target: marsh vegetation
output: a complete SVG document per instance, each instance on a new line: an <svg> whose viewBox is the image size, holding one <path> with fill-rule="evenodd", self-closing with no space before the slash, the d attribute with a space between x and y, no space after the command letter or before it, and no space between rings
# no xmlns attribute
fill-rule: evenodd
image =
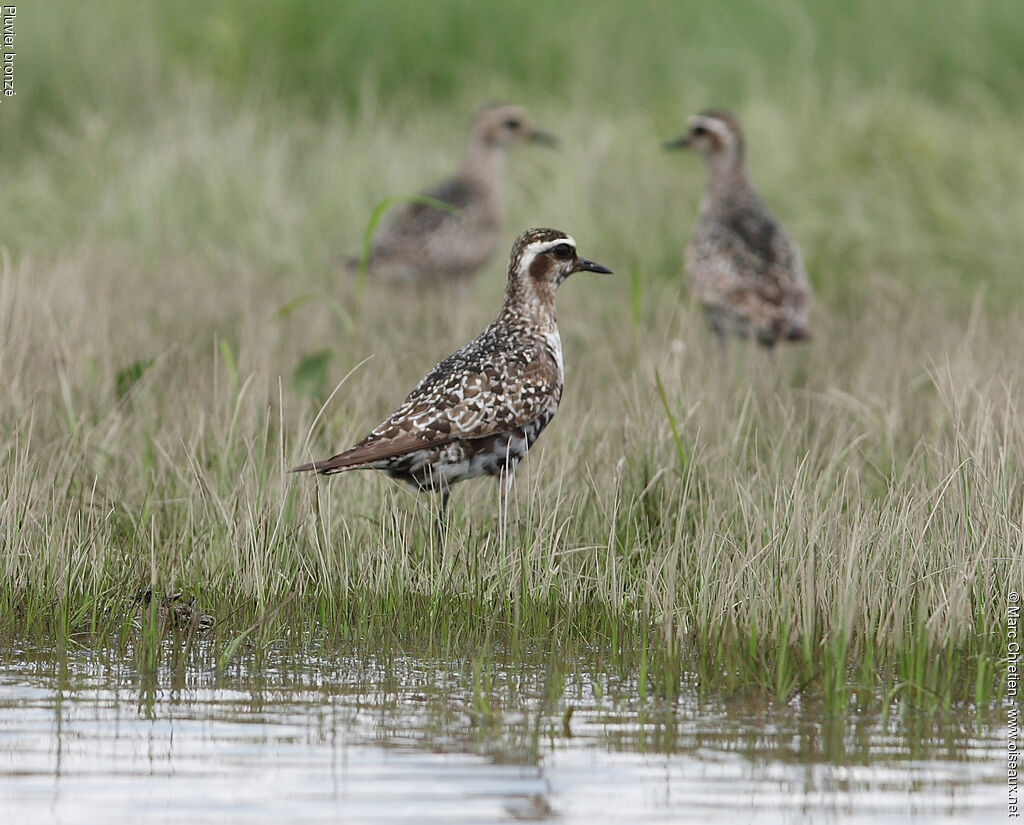
<svg viewBox="0 0 1024 825"><path fill-rule="evenodd" d="M139 588L190 593L218 621L208 635L221 668L280 642L483 656L490 650L597 650L636 676L638 691L674 696L685 683L713 695L816 696L830 709L995 702L1002 697L1007 593L1024 589L1024 327L1020 305L1024 176L1019 133L1024 46L1017 2L956 3L730 4L578 3L567 2L413 4L385 17L371 1L314 12L277 3L173 4L152 9L112 3L101 16L68 1L20 7L19 98L0 105L0 393L0 635L8 643L31 637L159 654L153 613L143 615L143 644L131 628ZM485 482L456 488L445 552L431 543L432 504L370 473L323 481L288 476L287 467L353 442L392 409L426 370L492 320L504 286L503 263L496 262L464 293L406 294L344 278L332 260L358 250L374 204L449 171L475 106L495 97L521 102L564 140L561 154L512 156L507 243L526 225L556 225L617 272L613 280L567 283L558 298L568 380L560 412L518 474L507 547L497 543L497 491ZM698 160L660 152L691 112L711 104L735 107L746 123L752 176L802 246L816 294L813 343L766 356L739 345L720 355L685 293L681 258L705 174Z"/></svg>

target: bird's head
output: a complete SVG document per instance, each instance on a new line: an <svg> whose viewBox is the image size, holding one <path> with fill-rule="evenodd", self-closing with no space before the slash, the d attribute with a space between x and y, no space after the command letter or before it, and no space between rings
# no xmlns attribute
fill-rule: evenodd
<svg viewBox="0 0 1024 825"><path fill-rule="evenodd" d="M722 160L737 162L742 160L744 151L744 142L743 133L737 118L728 112L717 109L696 114L689 119L686 132L677 139L665 143L663 148L670 149L691 148L698 152L709 162Z"/></svg>
<svg viewBox="0 0 1024 825"><path fill-rule="evenodd" d="M516 283L529 283L537 292L555 288L573 273L580 271L611 274L612 270L598 263L578 257L575 239L565 233L549 228L535 228L522 233L514 244L511 253L508 273L510 289Z"/></svg>
<svg viewBox="0 0 1024 825"><path fill-rule="evenodd" d="M484 107L478 111L473 120L471 130L471 140L483 145L493 147L503 147L516 142L530 142L539 143L553 147L559 143L554 135L536 128L528 112L521 106L506 104L493 104Z"/></svg>

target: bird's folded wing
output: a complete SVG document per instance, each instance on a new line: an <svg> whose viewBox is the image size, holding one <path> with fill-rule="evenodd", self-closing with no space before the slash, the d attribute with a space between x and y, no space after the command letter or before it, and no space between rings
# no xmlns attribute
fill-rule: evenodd
<svg viewBox="0 0 1024 825"><path fill-rule="evenodd" d="M421 193L423 199L407 202L390 213L382 223L374 241L374 246L379 249L420 238L426 234L437 230L442 223L453 219L478 196L477 188L470 182L458 177L443 182ZM447 204L447 209L434 205L431 201Z"/></svg>
<svg viewBox="0 0 1024 825"><path fill-rule="evenodd" d="M415 432L432 442L483 438L530 424L557 403L557 384L552 370L536 369L532 362L513 370L505 370L499 379L482 372L452 376L446 381L424 388L418 388L388 420L374 430L374 435L385 438L397 438L407 432Z"/></svg>
<svg viewBox="0 0 1024 825"><path fill-rule="evenodd" d="M807 278L798 248L784 228L766 215L746 215L728 222L734 241L725 245L724 255L731 259L726 265L734 268L738 276L750 282L750 287L761 299L773 303L783 303L793 289L800 290L806 286Z"/></svg>
<svg viewBox="0 0 1024 825"><path fill-rule="evenodd" d="M363 441L351 448L328 459L295 467L292 472L314 471L325 474L363 467L372 467L376 464L421 450L441 447L454 441L479 439L505 432L527 425L543 415L547 408L540 393L527 395L517 409L513 410L502 406L499 398L489 393L480 393L472 398L418 417L413 425L409 417L400 417L397 412Z"/></svg>
<svg viewBox="0 0 1024 825"><path fill-rule="evenodd" d="M751 254L748 247L737 244L722 247L705 256L703 266L711 276L710 288L720 299L734 306L739 305L748 300L762 301L771 304L781 304L784 298L786 284L780 282L779 275L785 271Z"/></svg>
<svg viewBox="0 0 1024 825"><path fill-rule="evenodd" d="M297 466L290 472L304 472L313 471L325 474L330 474L360 467L371 467L378 462L401 456L422 449L428 449L446 443L451 439L425 438L420 434L406 433L394 438L376 438L372 436L353 447L328 459Z"/></svg>
<svg viewBox="0 0 1024 825"><path fill-rule="evenodd" d="M442 446L454 441L484 438L530 424L556 407L560 394L559 373L551 355L541 348L526 352L496 352L487 344L489 331L476 341L438 364L409 395L400 407L359 444L329 459L295 468L294 472L309 471L328 473L360 467L371 467L380 462L421 450Z"/></svg>

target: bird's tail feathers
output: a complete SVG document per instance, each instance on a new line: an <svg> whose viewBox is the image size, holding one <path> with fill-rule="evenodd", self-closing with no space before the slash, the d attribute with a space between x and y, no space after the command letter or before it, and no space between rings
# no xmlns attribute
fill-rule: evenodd
<svg viewBox="0 0 1024 825"><path fill-rule="evenodd" d="M809 330L804 325L797 325L795 326L790 326L786 332L786 339L790 341L802 342L810 341L812 340L812 336Z"/></svg>
<svg viewBox="0 0 1024 825"><path fill-rule="evenodd" d="M365 463L359 460L351 461L346 452L330 458L301 465L290 469L289 473L316 472L323 475L330 475L352 469L361 469L366 468Z"/></svg>
<svg viewBox="0 0 1024 825"><path fill-rule="evenodd" d="M376 469L380 464L416 451L440 446L452 440L454 436L447 434L435 434L432 438L408 432L391 438L372 438L328 459L306 464L293 468L290 472L305 472L314 471L324 475L328 475L352 469Z"/></svg>

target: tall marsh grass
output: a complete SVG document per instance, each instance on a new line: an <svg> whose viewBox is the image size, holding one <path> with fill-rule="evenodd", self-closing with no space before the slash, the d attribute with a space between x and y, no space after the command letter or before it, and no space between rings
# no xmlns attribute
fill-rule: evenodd
<svg viewBox="0 0 1024 825"><path fill-rule="evenodd" d="M392 49L382 49L378 4L352 3L314 19L297 7L257 3L258 14L180 3L143 11L118 3L87 19L77 4L62 18L25 7L18 106L0 108L0 132L16 147L0 157L0 392L0 635L117 639L140 586L186 589L220 620L213 633L222 660L283 638L424 646L446 653L489 646L586 645L616 651L653 691L673 692L686 671L707 691L821 694L834 708L901 698L925 705L1001 697L1007 593L1024 588L1024 373L1019 261L1024 257L1024 170L1019 149L1020 29L1005 24L1011 4L944 4L949 20L986 47L964 51L954 30L920 23L905 7L866 2L853 4L665 6L567 3L414 5L388 19ZM558 299L569 380L560 413L519 472L507 548L496 543L497 492L485 481L456 488L451 536L443 553L430 542L433 503L370 473L320 480L288 476L287 467L354 441L388 412L431 364L469 339L494 316L503 288L503 263L495 262L465 294L408 296L344 279L331 260L356 251L374 204L427 183L455 163L467 116L483 98L522 99L567 145L560 155L522 149L510 159L508 242L526 225L552 225L573 232L584 254L613 266L613 279L572 278ZM697 160L659 152L693 109L730 104L746 120L754 178L803 246L817 294L814 343L768 356L740 345L719 354L682 288L680 260L704 174ZM114 17L139 34L121 50L99 48ZM58 47L44 37L78 20L86 36ZM269 38L259 67L251 53L258 32Z"/></svg>

